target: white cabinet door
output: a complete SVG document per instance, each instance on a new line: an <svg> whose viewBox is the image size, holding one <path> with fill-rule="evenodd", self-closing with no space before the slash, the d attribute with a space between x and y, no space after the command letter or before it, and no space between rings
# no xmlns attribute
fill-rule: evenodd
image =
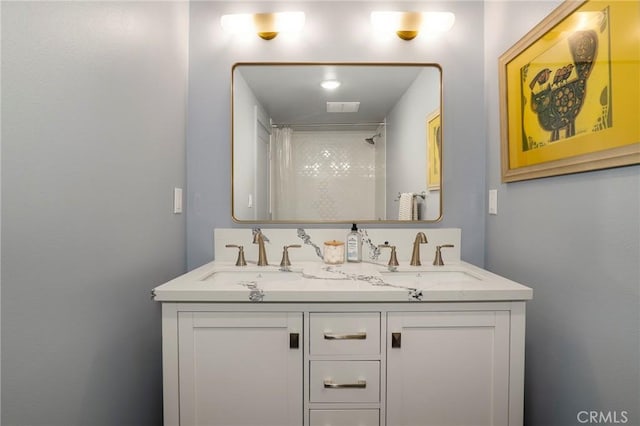
<svg viewBox="0 0 640 426"><path fill-rule="evenodd" d="M237 426L300 426L303 421L303 374L302 314L281 312L258 313L254 312L180 312L178 316L180 425ZM296 346L296 332L298 337Z"/></svg>
<svg viewBox="0 0 640 426"><path fill-rule="evenodd" d="M436 312L388 313L387 342L387 426L504 426L508 425L509 373L509 312Z"/></svg>

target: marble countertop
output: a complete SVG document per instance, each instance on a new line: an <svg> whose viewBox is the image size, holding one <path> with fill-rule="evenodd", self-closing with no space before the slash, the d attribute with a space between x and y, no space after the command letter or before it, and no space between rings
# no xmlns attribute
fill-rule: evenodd
<svg viewBox="0 0 640 426"><path fill-rule="evenodd" d="M450 263L444 266L412 266L401 264L393 273L383 264L366 262L329 265L319 262L300 262L292 266L289 271L282 271L279 266L272 265L259 267L254 264L238 267L228 261L213 261L153 289L152 293L155 300L161 302L379 302L424 302L503 301L528 300L532 298L532 289L465 262Z"/></svg>

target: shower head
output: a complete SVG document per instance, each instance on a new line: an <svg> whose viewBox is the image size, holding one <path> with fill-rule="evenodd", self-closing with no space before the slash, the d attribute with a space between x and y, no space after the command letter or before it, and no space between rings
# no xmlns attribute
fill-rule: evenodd
<svg viewBox="0 0 640 426"><path fill-rule="evenodd" d="M374 145L375 143L374 139L377 137L380 137L381 135L382 134L378 133L377 134L371 137L367 138L365 138L365 142L367 142L369 144Z"/></svg>

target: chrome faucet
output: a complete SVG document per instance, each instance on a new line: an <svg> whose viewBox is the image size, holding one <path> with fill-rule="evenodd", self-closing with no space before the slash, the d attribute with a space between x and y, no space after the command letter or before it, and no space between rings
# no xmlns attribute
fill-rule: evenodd
<svg viewBox="0 0 640 426"><path fill-rule="evenodd" d="M412 255L410 265L415 266L421 266L420 255L420 244L424 244L428 243L426 235L422 232L417 232L413 245Z"/></svg>
<svg viewBox="0 0 640 426"><path fill-rule="evenodd" d="M267 266L268 262L266 254L265 243L265 237L259 229L258 230L254 230L253 241L254 244L258 244L258 257L257 266Z"/></svg>

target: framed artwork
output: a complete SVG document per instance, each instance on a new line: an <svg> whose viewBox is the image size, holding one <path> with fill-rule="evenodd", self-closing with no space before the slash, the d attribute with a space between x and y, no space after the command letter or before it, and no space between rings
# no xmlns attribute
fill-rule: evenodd
<svg viewBox="0 0 640 426"><path fill-rule="evenodd" d="M585 1L567 1L562 4L499 58L502 182L510 182L640 163L640 25L640 8L636 1L617 1L589 0Z"/></svg>
<svg viewBox="0 0 640 426"><path fill-rule="evenodd" d="M428 178L427 187L431 190L439 190L441 187L441 143L442 139L440 110L436 110L427 117L427 150Z"/></svg>

